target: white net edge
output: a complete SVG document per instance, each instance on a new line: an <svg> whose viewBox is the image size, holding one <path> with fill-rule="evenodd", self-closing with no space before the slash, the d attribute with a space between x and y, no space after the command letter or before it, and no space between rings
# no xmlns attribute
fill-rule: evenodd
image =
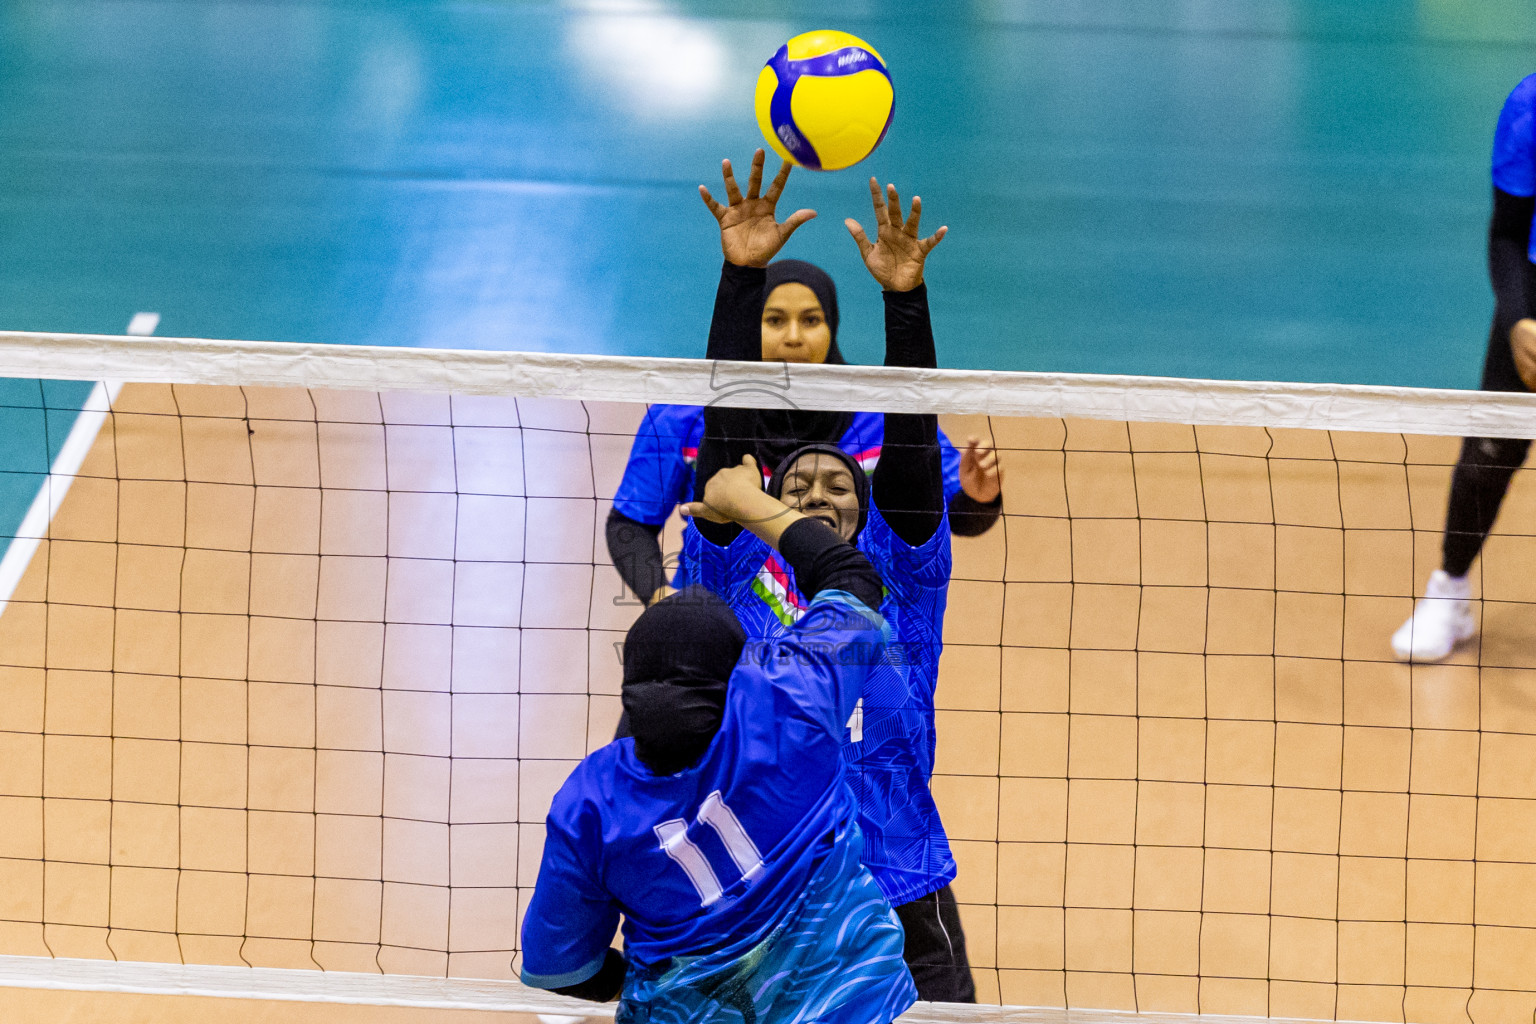
<svg viewBox="0 0 1536 1024"><path fill-rule="evenodd" d="M1202 425L1313 429L1447 436L1536 437L1536 395L1444 389L1029 372L716 362L688 359L19 332L0 332L0 377L69 380L450 393L609 402L792 407L834 410L974 414Z"/></svg>
<svg viewBox="0 0 1536 1024"><path fill-rule="evenodd" d="M158 963L0 955L0 987L171 996L184 996L402 1007L441 1010L468 1010L581 1017L599 1021L613 1018L615 1005L584 1002L507 981L250 967ZM1221 1024L1296 1024L1291 1019L1202 1014L1138 1013L1129 1011L918 1002L898 1019L905 1024Z"/></svg>

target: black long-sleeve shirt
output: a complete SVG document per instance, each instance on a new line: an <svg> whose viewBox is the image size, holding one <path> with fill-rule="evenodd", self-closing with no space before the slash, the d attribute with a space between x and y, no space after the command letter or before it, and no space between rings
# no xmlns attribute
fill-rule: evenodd
<svg viewBox="0 0 1536 1024"><path fill-rule="evenodd" d="M931 538L944 513L942 470L937 441L936 415L888 413L881 454L872 482L872 495L886 521L901 538L916 547ZM724 264L709 335L708 358L749 362L761 360L760 316L766 270ZM937 366L925 285L910 292L884 292L887 343L886 366ZM705 427L697 464L696 493L701 494L715 471L741 462L742 455L755 453L757 411L713 406L705 409ZM727 545L740 527L701 522L695 524L713 543ZM837 438L801 438L806 441L833 441Z"/></svg>
<svg viewBox="0 0 1536 1024"><path fill-rule="evenodd" d="M1533 300L1527 284L1531 277L1529 251L1532 220L1536 212L1536 197L1514 195L1495 187L1493 191L1493 210L1489 225L1488 258L1490 279L1495 296L1495 334L1507 342L1509 331L1517 321L1532 315Z"/></svg>
<svg viewBox="0 0 1536 1024"><path fill-rule="evenodd" d="M883 515L903 539L918 545L931 536L939 523L929 485L937 479L942 504L942 476L934 473L927 454L930 444L936 446L937 422L932 416L932 427L911 414L887 414L881 460L874 474L873 491ZM707 346L706 358L751 362L761 360L761 312L766 270L723 264ZM645 603L667 580L659 538L660 528L611 511L605 528L610 555L624 582ZM926 298L926 285L908 293L885 293L887 343L886 366L937 366ZM755 411L712 407L706 410L706 433L719 443L702 445L696 470L696 495L719 468L740 463L743 454L755 453ZM959 537L984 534L1001 515L1001 497L983 504L960 490L948 503L950 530ZM695 524L710 540L725 545L737 532L733 526L700 522ZM835 442L837 438L806 438Z"/></svg>

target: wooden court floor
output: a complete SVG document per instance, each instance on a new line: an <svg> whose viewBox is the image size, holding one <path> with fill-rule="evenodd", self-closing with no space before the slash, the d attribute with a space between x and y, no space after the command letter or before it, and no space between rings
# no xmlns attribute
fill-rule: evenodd
<svg viewBox="0 0 1536 1024"><path fill-rule="evenodd" d="M532 889L549 799L577 759L609 739L618 714L618 641L638 610L607 563L601 529L640 408L416 395L128 386L0 622L0 952L508 978L521 908ZM1529 1021L1536 1006L1536 595L1536 487L1519 478L1479 574L1484 637L1439 667L1393 663L1386 642L1434 565L1454 440L1073 421L945 419L951 436L988 431L1004 452L1007 519L984 538L958 540L939 692L937 794L961 869L956 884L982 999L1001 1003L1390 1021Z"/></svg>

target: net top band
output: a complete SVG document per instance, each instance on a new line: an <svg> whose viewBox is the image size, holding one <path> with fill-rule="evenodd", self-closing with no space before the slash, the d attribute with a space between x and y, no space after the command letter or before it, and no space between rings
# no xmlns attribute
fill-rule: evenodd
<svg viewBox="0 0 1536 1024"><path fill-rule="evenodd" d="M691 359L20 332L0 332L0 377L500 395L594 401L1010 416L1517 438L1536 437L1536 395L1362 385L1223 381L1161 377L773 363L730 363Z"/></svg>

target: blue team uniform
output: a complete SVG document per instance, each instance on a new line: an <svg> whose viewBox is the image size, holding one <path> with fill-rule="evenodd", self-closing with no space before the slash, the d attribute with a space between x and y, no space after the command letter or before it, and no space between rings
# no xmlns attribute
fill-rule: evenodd
<svg viewBox="0 0 1536 1024"><path fill-rule="evenodd" d="M824 591L810 604L797 629L770 643L749 642L730 679L721 727L698 764L673 776L657 777L638 760L632 739L620 739L584 758L557 794L547 819L543 861L522 930L523 981L546 989L578 984L598 972L622 912L628 973L617 1017L619 1024L681 1024L706 1018L748 1024L884 1024L912 1005L917 993L902 958L903 934L894 913L860 860L861 840L841 752L843 725L865 685L870 666L882 658L888 633L880 617L842 591Z"/></svg>
<svg viewBox="0 0 1536 1024"><path fill-rule="evenodd" d="M956 867L929 785L935 753L934 701L951 564L950 533L946 519L927 542L915 548L896 535L873 505L856 543L880 575L887 591L880 612L890 626L894 641L866 683L861 709L848 725L845 750L865 841L864 862L891 903L898 906L937 890L955 877ZM692 567L695 581L719 595L734 611L750 639L784 636L805 613L806 605L795 586L792 571L765 542L744 531L725 549L708 541L691 525L684 530L684 561Z"/></svg>
<svg viewBox="0 0 1536 1024"><path fill-rule="evenodd" d="M677 505L693 499L694 468L703 433L703 406L650 405L634 440L626 469L614 498L613 509L631 520L655 526L663 525ZM880 413L859 412L837 445L870 474L879 460L884 434L884 416ZM959 473L960 455L941 430L939 436L945 503L960 491ZM693 581L686 558L682 559L672 585L680 588ZM775 467L763 467L766 473Z"/></svg>
<svg viewBox="0 0 1536 1024"><path fill-rule="evenodd" d="M1512 90L1501 110L1495 133L1492 161L1492 177L1494 186L1511 195L1526 197L1536 195L1536 122L1536 73L1526 77ZM1529 259L1536 263L1536 230L1532 230Z"/></svg>

